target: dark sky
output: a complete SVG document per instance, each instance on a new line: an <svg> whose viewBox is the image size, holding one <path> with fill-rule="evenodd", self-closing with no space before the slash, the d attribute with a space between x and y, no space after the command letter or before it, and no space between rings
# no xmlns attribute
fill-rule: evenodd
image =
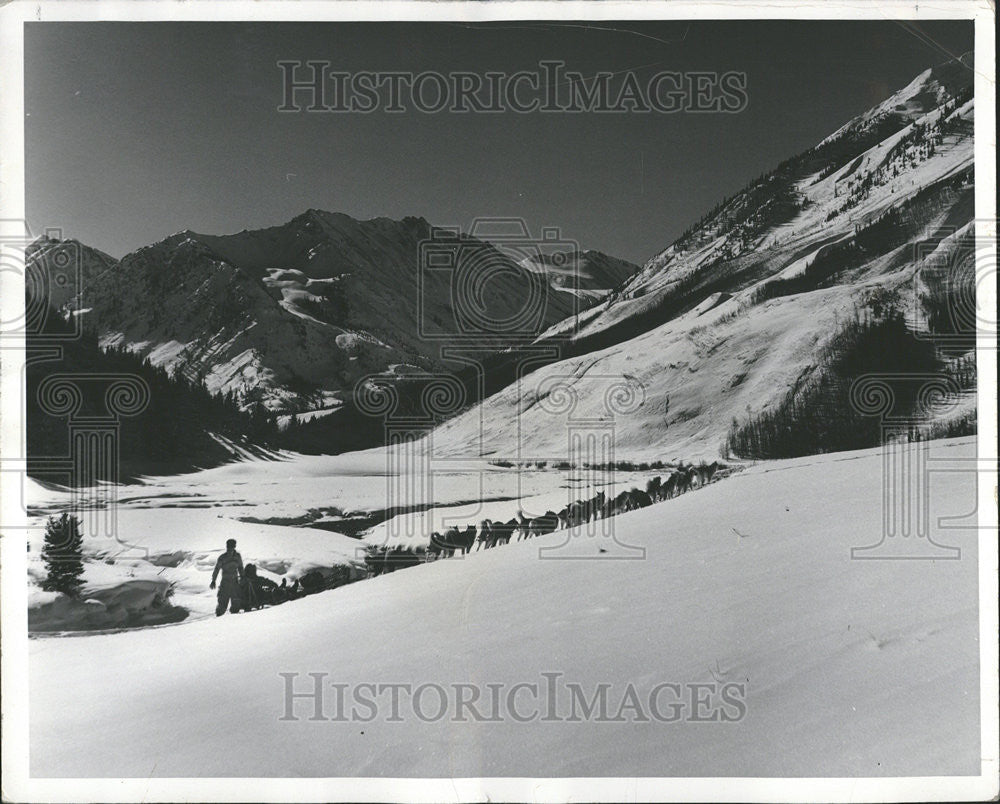
<svg viewBox="0 0 1000 804"><path fill-rule="evenodd" d="M25 31L27 210L33 232L53 226L116 257L182 229L222 234L284 222L310 207L362 217L419 215L438 225L468 226L476 216L522 216L534 232L551 225L585 246L641 263L661 249L707 209L757 175L813 144L929 67L972 48L972 22L876 22L708 21L688 23L501 23L470 26L459 23L27 23ZM660 70L744 71L750 106L740 114L420 114L279 114L283 78L277 60L327 59L339 70L533 71L541 60L561 60L580 73L634 70L643 79Z"/></svg>

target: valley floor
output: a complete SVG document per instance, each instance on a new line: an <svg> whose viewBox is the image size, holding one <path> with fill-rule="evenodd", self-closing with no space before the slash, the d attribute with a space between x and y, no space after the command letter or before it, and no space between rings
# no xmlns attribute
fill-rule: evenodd
<svg viewBox="0 0 1000 804"><path fill-rule="evenodd" d="M645 551L643 560L616 560L600 553L601 539L569 531L409 569L249 614L112 634L33 639L30 643L30 773L36 777L355 776L865 776L978 774L980 758L977 530L968 515L976 508L975 472L933 473L928 492L935 539L961 549L958 560L852 560L852 549L878 543L882 530L882 458L879 449L761 464L682 497L614 518L616 540ZM336 683L351 693L364 684L453 685L469 685L483 694L478 710L489 712L489 685L499 685L505 699L517 683L545 685L555 678L562 691L555 718L530 717L537 704L524 687L499 718L453 722L455 700L440 719L437 692L424 695L422 718L405 702L394 719L385 693L355 718L337 719ZM207 508L167 508L157 507L162 552L180 549L175 536L193 531L206 556L219 549L226 527L212 489L243 481L232 499L267 501L275 515L283 509L280 463L265 472L247 464L201 473ZM356 541L306 528L240 523L241 551L278 554L281 537L298 538L300 555L320 548L318 539ZM634 707L615 720L631 686L647 716L652 689L677 684L687 702L672 721L638 718ZM921 444L934 466L961 465L975 454L975 438ZM570 717L569 685L578 685L589 700L606 683L611 717ZM375 457L370 471L321 480L333 500L347 486L384 494ZM720 686L740 703L721 708L728 718L710 720L686 695L700 683L717 705ZM322 674L325 719L312 720L313 699L286 700L287 684L299 693L313 690L310 673ZM191 565L204 590L209 570L194 557ZM566 494L539 481L534 494ZM937 525L942 516L959 517L947 531ZM497 475L497 498L512 475Z"/></svg>

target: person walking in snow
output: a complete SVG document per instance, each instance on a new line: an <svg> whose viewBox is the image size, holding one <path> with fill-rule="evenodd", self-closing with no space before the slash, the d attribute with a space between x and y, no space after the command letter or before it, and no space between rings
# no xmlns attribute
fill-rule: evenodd
<svg viewBox="0 0 1000 804"><path fill-rule="evenodd" d="M240 555L236 550L236 539L228 539L226 543L226 552L219 556L213 571L210 588L215 589L217 579L220 573L222 577L218 593L218 603L215 615L220 616L224 613L228 603L231 613L238 613L240 608L240 586L243 582L244 570L242 559Z"/></svg>

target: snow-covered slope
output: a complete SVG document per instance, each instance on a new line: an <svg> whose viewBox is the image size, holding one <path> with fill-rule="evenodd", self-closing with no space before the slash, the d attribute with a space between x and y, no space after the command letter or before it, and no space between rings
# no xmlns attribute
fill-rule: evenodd
<svg viewBox="0 0 1000 804"><path fill-rule="evenodd" d="M30 643L30 773L37 777L354 776L870 776L974 774L980 771L976 529L937 531L936 539L961 548L961 561L858 561L850 550L879 541L882 518L881 453L874 450L764 464L674 500L617 517L618 537L647 551L643 561L592 560L539 560L539 547L559 545L564 533L394 573L255 613L111 635L36 639ZM589 700L603 683L613 718L631 683L648 718L650 690L662 683L714 685L701 694L725 684L741 685L744 712L732 721L692 722L706 712L683 703L675 722L641 721L626 707L619 722L570 721L569 684L579 684ZM445 717L419 719L404 691L398 722L392 722L389 692L367 694L380 707L371 722L315 720L312 700L295 700L292 721L283 721L286 681L279 673L292 673L295 692L312 691L311 673L323 674L325 717L337 714L334 684L348 685L346 703L358 684L440 684L453 702ZM975 472L936 473L929 492L934 520L975 510ZM476 711L490 715L488 683L502 685L501 722L454 722L454 684L472 684L482 695ZM546 711L545 673L557 674L556 722L518 723L512 715ZM974 455L974 439L923 444L933 462ZM539 698L522 689L512 708L502 702L516 683L541 684ZM438 712L438 695L432 689L420 701L424 713ZM659 712L678 700L664 693Z"/></svg>
<svg viewBox="0 0 1000 804"><path fill-rule="evenodd" d="M732 420L767 408L812 376L821 350L874 286L896 290L911 324L918 330L926 326L919 298L920 277L933 242L941 241L935 264L946 265L966 248L973 232L973 103L970 69L956 61L924 72L906 87L808 151L790 159L721 204L612 292L606 301L554 326L538 342L558 347L565 358L535 371L518 385L509 386L438 430L437 445L456 454L474 452L506 457L530 444L529 458L563 455L571 419L612 419L604 400L610 386L624 378L644 388L644 398L635 412L615 418L616 449L629 458L716 457ZM901 221L890 236L879 235L821 276L810 278L805 269L835 245L853 245L874 225L892 216ZM573 388L576 407L564 415L539 402L557 382ZM797 276L798 284L768 284ZM481 440L479 421L487 422Z"/></svg>
<svg viewBox="0 0 1000 804"><path fill-rule="evenodd" d="M648 261L617 294L624 299L639 298L660 291L689 273L701 271L723 273L733 259L764 249L790 251L804 239L818 244L851 231L855 226L913 194L934 181L971 166L973 157L972 124L972 68L961 59L928 69L891 97L850 121L807 152L789 159L720 205L674 243ZM900 149L892 148L913 131L914 125L935 123L957 114L965 121L937 138L935 151L927 155L927 135Z"/></svg>
<svg viewBox="0 0 1000 804"><path fill-rule="evenodd" d="M916 119L967 88L970 82L970 72L974 65L974 53L968 52L960 57L929 68L918 75L907 85L891 95L885 100L850 121L827 138L821 144L827 143L851 132L862 131L876 125L879 121L894 115L906 120Z"/></svg>

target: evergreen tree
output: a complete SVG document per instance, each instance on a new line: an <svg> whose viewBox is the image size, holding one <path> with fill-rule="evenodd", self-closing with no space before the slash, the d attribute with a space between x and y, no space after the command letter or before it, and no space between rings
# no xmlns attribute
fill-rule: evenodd
<svg viewBox="0 0 1000 804"><path fill-rule="evenodd" d="M149 405L138 415L121 418L119 445L122 471L128 476L135 472L176 471L195 466L214 466L232 459L230 451L214 439L214 433L239 441L251 440L262 445L277 443L278 430L268 410L261 414L242 410L236 394L214 396L196 374L153 366L147 357L141 357L120 346L101 348L95 335L88 330L78 339L61 312L50 308L41 333L47 336L65 336L62 358L29 362L26 373L26 416L29 475L39 471L43 456L66 454L68 433L64 417L55 416L40 406L38 389L48 375L58 373L131 374L141 379L149 389ZM92 385L85 393L81 414L86 415L104 415L103 387ZM39 346L29 334L28 349Z"/></svg>
<svg viewBox="0 0 1000 804"><path fill-rule="evenodd" d="M80 530L80 520L64 511L58 518L50 517L46 524L42 557L48 571L46 578L41 587L47 591L61 592L72 597L76 597L82 584L83 565L82 560L82 536Z"/></svg>

